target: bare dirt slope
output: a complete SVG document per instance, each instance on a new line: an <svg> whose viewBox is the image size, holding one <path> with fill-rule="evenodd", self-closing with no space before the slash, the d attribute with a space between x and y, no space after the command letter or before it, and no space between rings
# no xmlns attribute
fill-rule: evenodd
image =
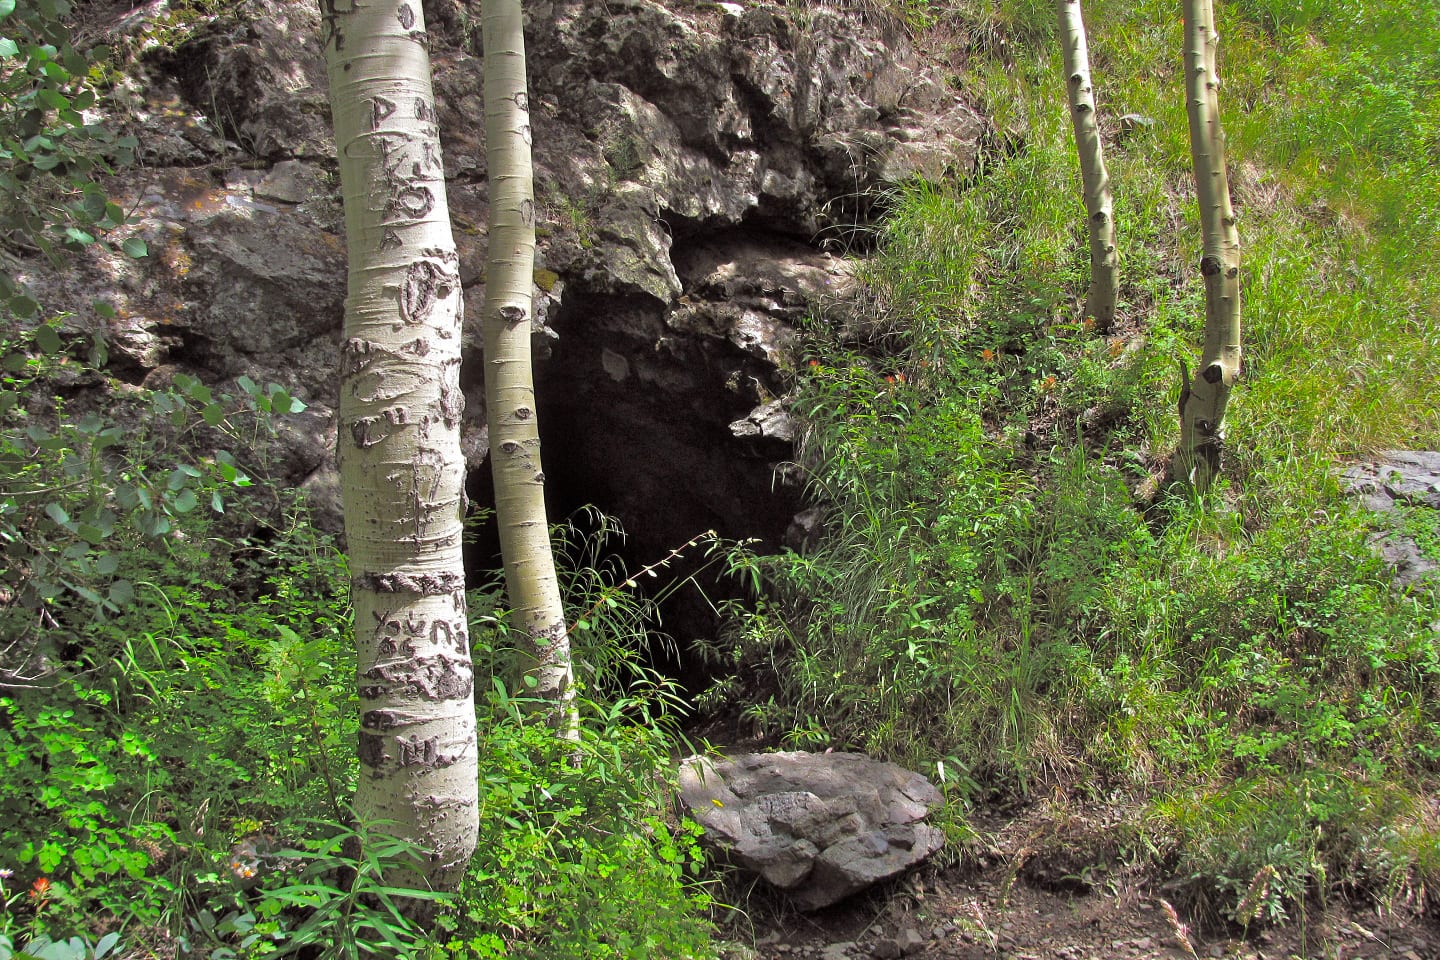
<svg viewBox="0 0 1440 960"><path fill-rule="evenodd" d="M733 956L769 960L889 960L900 957L931 960L1110 960L1117 958L1278 960L1440 960L1440 920L1434 909L1424 910L1424 890L1387 910L1336 899L1292 911L1288 924L1247 931L1187 916L1176 892L1134 871L1076 869L1091 856L1083 832L1074 844L1055 843L1054 823L1037 809L984 832L991 840L985 853L962 864L922 869L905 879L823 911L802 914L754 889L736 893L750 907L730 935L754 949L739 948Z"/></svg>

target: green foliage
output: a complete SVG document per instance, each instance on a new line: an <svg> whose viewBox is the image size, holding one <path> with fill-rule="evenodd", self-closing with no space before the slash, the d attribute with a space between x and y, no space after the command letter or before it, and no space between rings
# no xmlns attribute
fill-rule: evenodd
<svg viewBox="0 0 1440 960"><path fill-rule="evenodd" d="M1171 495L1160 485L1174 441L1178 360L1192 363L1201 320L1196 217L1185 200L1188 148L1178 79L1179 27L1171 5L1100 2L1087 6L1102 125L1132 110L1158 121L1108 144L1124 270L1116 333L1103 340L1076 318L1086 282L1083 216L1053 45L1011 42L1049 29L1022 5L925 3L930 41L964 47L968 88L1010 136L964 184L907 186L893 195L863 276L877 311L865 343L839 342L817 323L798 387L812 495L826 512L825 537L803 555L731 558L757 598L713 653L740 676L720 688L763 733L790 743L859 747L956 774L952 799L1059 793L1147 807L1141 846L1199 902L1242 924L1279 921L1311 895L1341 892L1392 901L1436 880L1438 827L1426 803L1440 773L1440 648L1433 591L1397 592L1369 544L1376 525L1336 488L1333 460L1383 446L1437 446L1435 317L1436 73L1440 12L1432 3L1237 3L1221 9L1223 99L1243 247L1247 355L1245 377L1233 402L1228 485L1207 500ZM1419 510L1400 527L1434 550L1434 516Z"/></svg>
<svg viewBox="0 0 1440 960"><path fill-rule="evenodd" d="M647 649L668 640L658 633L656 603L666 590L639 595L637 578L656 579L684 551L714 542L714 534L701 535L633 576L610 551L622 532L613 519L589 509L557 529L556 548L566 608L577 617L571 628L580 691L580 742L558 740L550 727L533 721L533 705L507 688L513 652L498 589L472 591L469 598L477 676L481 789L481 842L453 911L440 917L448 955L574 960L710 956L709 895L700 880L699 827L674 817L674 754L683 744L674 728L675 684L646 665Z"/></svg>
<svg viewBox="0 0 1440 960"><path fill-rule="evenodd" d="M487 677L481 715L483 796L481 849L462 896L440 904L440 934L417 925L380 875L413 852L408 844L344 824L355 777L356 713L347 572L336 546L309 526L302 505L250 478L264 475L220 454L201 460L171 460L183 439L261 448L272 417L303 406L281 388L240 379L237 398L181 377L165 392L131 390L125 403L90 412L84 403L103 374L40 334L6 345L0 470L10 471L0 502L0 533L7 543L0 682L0 873L20 891L0 898L0 934L28 934L45 957L88 956L85 939L43 940L102 923L171 930L186 952L215 958L302 955L625 957L708 955L707 897L696 881L696 828L674 821L665 788L674 736L663 716L671 694L640 658L654 603L637 599L634 580L603 558L603 539L577 542L565 579L588 667L583 740L573 754L546 727L532 725L498 680ZM501 663L505 620L492 595L476 594L476 652L482 663Z"/></svg>
<svg viewBox="0 0 1440 960"><path fill-rule="evenodd" d="M672 738L647 718L648 704L628 699L609 705L583 702L580 745L560 742L546 725L527 722L524 707L495 679L481 706L481 844L459 895L456 912L440 921L449 934L448 954L481 957L531 957L546 960L709 956L708 895L699 883L698 827L672 817Z"/></svg>
<svg viewBox="0 0 1440 960"><path fill-rule="evenodd" d="M192 377L178 376L169 390L129 392L128 399L106 413L95 406L96 389L106 383L98 370L69 355L54 326L45 325L13 341L0 340L0 484L0 544L4 550L5 603L0 609L0 631L12 640L11 655L2 669L11 674L31 656L42 656L41 633L50 646L71 641L82 624L120 614L134 599L139 579L123 570L125 551L183 536L177 525L196 510L223 515L226 501L252 483L228 449L217 448L210 456L190 463L171 452L201 428L212 430L209 438L253 443L256 431L269 425L269 415L301 411L305 407L276 384L263 391L243 377L244 402L215 394ZM90 344L91 361L103 360L103 340ZM73 405L63 395L77 395ZM253 426L238 426L245 417Z"/></svg>
<svg viewBox="0 0 1440 960"><path fill-rule="evenodd" d="M294 820L296 803L333 804L353 773L351 682L337 669L350 654L343 565L332 545L298 523L277 543L274 530L256 526L271 504L255 501L248 474L223 450L204 460L177 459L176 445L200 430L221 441L268 430L268 416L301 406L278 388L255 390L237 402L185 377L167 391L130 390L119 403L94 407L90 391L104 382L102 372L65 352L54 329L41 326L33 336L4 344L0 404L0 541L4 547L0 659L0 868L44 884L45 896L7 903L0 930L23 919L38 930L62 929L90 913L153 924L185 901L187 876L218 853L204 849L235 818Z"/></svg>
<svg viewBox="0 0 1440 960"><path fill-rule="evenodd" d="M108 127L87 116L99 102L101 92L95 65L106 58L108 50L76 48L69 25L72 9L68 0L0 0L0 231L7 243L33 247L56 263L62 251L72 251L103 241L103 233L125 223L126 213L107 197L98 179L116 166L130 163L138 142L131 136L116 136ZM8 252L0 251L0 304L19 317L33 317L40 305L17 281L10 266ZM128 256L146 256L145 241L132 236L119 245Z"/></svg>
<svg viewBox="0 0 1440 960"><path fill-rule="evenodd" d="M36 937L17 950L8 935L0 934L0 960L90 960L100 960L115 953L120 944L120 934L113 932L102 937L94 943L78 936L55 942L45 935Z"/></svg>

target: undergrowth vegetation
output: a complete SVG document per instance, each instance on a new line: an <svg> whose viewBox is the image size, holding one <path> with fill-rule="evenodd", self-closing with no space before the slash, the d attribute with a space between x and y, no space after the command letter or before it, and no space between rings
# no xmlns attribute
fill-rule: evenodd
<svg viewBox="0 0 1440 960"><path fill-rule="evenodd" d="M1220 6L1222 100L1242 242L1246 368L1230 414L1225 484L1202 500L1167 482L1181 360L1193 366L1205 306L1180 76L1181 22L1173 3L1087 2L1096 93L1116 197L1123 277L1117 327L1102 337L1079 315L1088 269L1084 216L1049 3L1001 0L988 4L909 3L918 42L956 66L959 84L994 120L998 140L966 180L896 189L862 277L876 316L868 332L817 317L800 373L798 408L807 425L801 459L827 518L824 539L805 555L734 558L760 598L756 611L734 617L724 656L770 679L743 713L762 732L796 745L860 747L940 773L957 802L1036 796L1136 806L1144 815L1124 828L1191 904L1245 924L1283 919L1311 898L1346 892L1394 906L1440 881L1440 826L1431 805L1440 755L1440 645L1434 589L1396 590L1368 542L1378 524L1340 490L1336 464L1382 448L1436 448L1440 350L1436 260L1440 249L1440 8L1422 0L1354 4L1237 2Z"/></svg>
<svg viewBox="0 0 1440 960"><path fill-rule="evenodd" d="M603 547L570 538L569 608L592 611L580 630L588 680L579 745L557 743L550 728L527 721L523 701L502 680L511 652L496 590L472 593L474 651L478 670L482 797L480 849L459 895L443 898L432 927L415 926L382 881L382 871L414 851L353 818L347 804L357 776L355 674L345 557L311 522L303 503L263 482L264 463L242 466L220 443L262 452L281 416L302 406L281 389L243 381L240 396L220 395L183 376L163 391L109 386L124 402L95 407L104 378L85 348L45 329L0 345L0 538L5 558L0 647L0 955L89 958L143 944L153 952L214 958L283 955L353 957L366 955L579 958L706 955L709 931L694 828L675 819L667 797L675 732L662 718L666 686L646 672L640 654L652 607L635 597L623 568L586 566Z"/></svg>
<svg viewBox="0 0 1440 960"><path fill-rule="evenodd" d="M956 88L995 122L980 168L959 182L896 187L863 265L866 329L817 316L796 375L803 461L825 536L804 554L730 554L756 599L732 614L716 655L747 682L718 685L760 733L791 746L862 748L934 773L959 811L990 800L1048 798L1134 810L1119 844L1197 906L1244 924L1281 920L1312 899L1342 894L1403 905L1440 881L1440 828L1432 801L1440 768L1440 614L1432 586L1398 591L1370 544L1378 524L1341 491L1335 465L1375 449L1440 447L1440 9L1430 0L1235 0L1220 7L1222 98L1242 240L1246 373L1231 405L1225 482L1203 499L1168 484L1180 361L1193 362L1203 311L1174 3L1092 0L1090 50L1117 207L1123 278L1116 328L1100 336L1079 314L1088 269L1083 214L1049 2L902 0L917 42L954 68ZM157 391L107 380L104 345L29 322L6 326L0 370L0 956L102 957L133 943L186 956L703 957L713 952L695 830L670 808L673 687L644 667L654 614L602 541L569 540L565 577L584 686L579 745L556 742L509 687L507 618L493 589L471 594L482 776L480 846L464 884L423 930L398 910L381 868L413 852L351 818L357 712L345 558L298 501L264 481L265 463L241 463L299 403L280 387L240 380L232 397L184 377ZM51 247L68 251L122 218L82 183ZM44 98L12 70L0 94L48 102L71 127L92 96L56 87ZM1440 560L1436 518L1416 512L1396 522ZM33 168L88 153L21 141ZM0 275L0 297L27 318L42 306ZM30 202L16 223L57 218ZM83 175L122 158L100 152Z"/></svg>

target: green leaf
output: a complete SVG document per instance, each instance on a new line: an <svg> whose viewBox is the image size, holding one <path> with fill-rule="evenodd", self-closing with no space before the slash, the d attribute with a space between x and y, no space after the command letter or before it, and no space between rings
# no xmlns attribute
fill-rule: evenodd
<svg viewBox="0 0 1440 960"><path fill-rule="evenodd" d="M0 0L0 20L13 13L16 8L16 0Z"/></svg>
<svg viewBox="0 0 1440 960"><path fill-rule="evenodd" d="M172 498L172 506L178 512L183 513L187 513L193 510L198 504L198 499L194 491L188 488L180 491Z"/></svg>
<svg viewBox="0 0 1440 960"><path fill-rule="evenodd" d="M131 602L134 598L134 584L127 580L116 580L111 584L108 592L110 600L119 606Z"/></svg>
<svg viewBox="0 0 1440 960"><path fill-rule="evenodd" d="M55 90L47 88L43 88L36 92L36 100L50 109L70 109L70 100ZM62 80L68 79L68 72L58 65L54 65L64 75L52 78ZM51 73L51 65L47 65L46 73Z"/></svg>
<svg viewBox="0 0 1440 960"><path fill-rule="evenodd" d="M45 506L45 513L57 524L63 526L69 523L70 518L67 512L60 504L51 502Z"/></svg>
<svg viewBox="0 0 1440 960"><path fill-rule="evenodd" d="M9 304L11 311L19 318L27 318L36 314L39 310L39 303L31 297L23 294L11 298Z"/></svg>
<svg viewBox="0 0 1440 960"><path fill-rule="evenodd" d="M224 514L224 510L223 499L218 491L213 491L211 497L211 507L214 512Z"/></svg>
<svg viewBox="0 0 1440 960"><path fill-rule="evenodd" d="M124 240L121 245L123 252L128 256L135 259L145 258L148 254L148 247L146 243L142 238L136 237L131 237Z"/></svg>
<svg viewBox="0 0 1440 960"><path fill-rule="evenodd" d="M81 201L81 206L85 214L93 220L97 221L105 217L107 209L108 202L103 192L97 189L86 191Z"/></svg>
<svg viewBox="0 0 1440 960"><path fill-rule="evenodd" d="M111 576L118 570L120 562L118 554L110 553L103 553L96 558L95 566L96 572L103 576Z"/></svg>
<svg viewBox="0 0 1440 960"><path fill-rule="evenodd" d="M133 485L126 483L115 485L113 492L116 501L124 510L132 510L139 506L140 500L137 490Z"/></svg>
<svg viewBox="0 0 1440 960"><path fill-rule="evenodd" d="M14 57L18 52L18 47L14 41L7 37L0 37L0 57ZM0 7L3 7L5 2L9 2L13 6L13 0L0 0Z"/></svg>
<svg viewBox="0 0 1440 960"><path fill-rule="evenodd" d="M112 931L100 939L95 945L93 951L93 960L100 960L112 951L120 941L120 933Z"/></svg>
<svg viewBox="0 0 1440 960"><path fill-rule="evenodd" d="M66 585L74 592L90 603L100 605L104 602L102 597L94 590L83 585L70 583L67 580Z"/></svg>
<svg viewBox="0 0 1440 960"><path fill-rule="evenodd" d="M58 354L62 348L62 342L58 333L54 327L47 324L36 328L34 337L36 345L46 354Z"/></svg>

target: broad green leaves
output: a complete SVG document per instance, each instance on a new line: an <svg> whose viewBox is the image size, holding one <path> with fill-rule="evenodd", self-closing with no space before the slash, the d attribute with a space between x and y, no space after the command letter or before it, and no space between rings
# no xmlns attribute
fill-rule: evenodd
<svg viewBox="0 0 1440 960"><path fill-rule="evenodd" d="M226 513L227 502L253 483L248 471L224 448L195 460L176 460L167 447L181 438L187 447L252 446L257 430L274 431L270 416L301 411L306 406L277 383L262 386L242 377L240 396L217 392L189 375L178 375L169 390L135 392L117 407L71 412L62 400L50 396L50 377L85 367L65 352L73 348L55 325L45 324L17 343L0 342L0 588L11 602L0 610L28 623L42 610L41 621L63 626L68 612L83 619L112 617L135 597L135 585L126 575L126 552L184 535L207 517ZM8 629L0 619L0 635Z"/></svg>
<svg viewBox="0 0 1440 960"><path fill-rule="evenodd" d="M74 46L66 20L71 8L67 0L0 0L0 233L34 247L55 263L66 253L104 242L104 233L126 222L125 212L106 197L96 178L132 161L138 143L134 137L119 136L85 113L98 104L97 68L110 54L104 46L81 51ZM0 247L0 305L21 319L35 316L40 306L12 274L7 253ZM129 238L119 246L128 257L146 256L144 240Z"/></svg>

